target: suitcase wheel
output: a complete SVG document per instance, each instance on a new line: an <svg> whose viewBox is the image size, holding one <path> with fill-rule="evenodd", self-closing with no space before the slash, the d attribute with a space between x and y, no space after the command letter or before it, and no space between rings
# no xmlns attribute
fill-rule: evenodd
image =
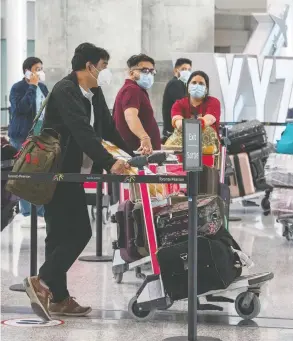
<svg viewBox="0 0 293 341"><path fill-rule="evenodd" d="M237 297L235 303L235 308L239 316L245 320L251 320L255 318L259 315L261 307L260 299L259 299L258 295L252 292L241 292Z"/></svg>
<svg viewBox="0 0 293 341"><path fill-rule="evenodd" d="M269 197L268 199L266 196L262 199L261 204L261 206L263 210L263 214L266 216L270 214L271 209Z"/></svg>
<svg viewBox="0 0 293 341"><path fill-rule="evenodd" d="M140 322L144 322L149 321L153 318L155 314L155 310L146 311L141 309L138 305L137 302L137 296L135 296L129 301L128 310L128 311L131 317L137 321Z"/></svg>
<svg viewBox="0 0 293 341"><path fill-rule="evenodd" d="M283 223L283 238L284 236L287 240L288 241L293 241L293 225L287 222L283 222L282 225Z"/></svg>
<svg viewBox="0 0 293 341"><path fill-rule="evenodd" d="M111 217L111 223L117 223L116 217L115 214L112 214Z"/></svg>

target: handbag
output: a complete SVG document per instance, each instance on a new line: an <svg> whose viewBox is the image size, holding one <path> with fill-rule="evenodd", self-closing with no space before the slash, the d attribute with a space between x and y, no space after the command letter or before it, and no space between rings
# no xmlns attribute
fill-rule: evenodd
<svg viewBox="0 0 293 341"><path fill-rule="evenodd" d="M214 128L210 126L206 126L202 131L202 153L205 155L214 155L219 153L220 146L220 142L219 141L218 136ZM183 139L182 132L177 129L175 129L172 135L166 141L164 146L173 148L171 147L175 146L175 149L179 147L182 147L183 143Z"/></svg>
<svg viewBox="0 0 293 341"><path fill-rule="evenodd" d="M16 159L12 171L14 173L55 173L59 170L61 162L61 137L56 131L50 128L45 128L41 127L38 135L33 134L38 123L39 119L49 100L51 94L50 92L42 105L33 122L33 125L27 138L20 150L15 157ZM24 179L19 179L16 174L15 178L11 178L7 181L6 190L23 199L35 205L41 205L48 204L51 200L55 191L57 183L53 181L48 182L40 181L28 181L29 176ZM46 114L45 112L44 121Z"/></svg>
<svg viewBox="0 0 293 341"><path fill-rule="evenodd" d="M181 202L183 203L178 203L171 206L167 206L161 209L155 216L155 222L160 246L164 247L176 244L184 236L188 237L188 223L189 219L188 217L189 211L188 206L188 202ZM224 224L224 205L223 201L220 197L216 196L199 195L197 199L198 214L198 226L197 224L198 235L207 236L212 236L216 234Z"/></svg>

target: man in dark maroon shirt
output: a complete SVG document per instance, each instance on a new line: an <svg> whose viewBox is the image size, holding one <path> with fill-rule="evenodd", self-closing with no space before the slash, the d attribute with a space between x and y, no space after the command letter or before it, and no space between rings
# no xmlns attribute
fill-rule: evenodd
<svg viewBox="0 0 293 341"><path fill-rule="evenodd" d="M129 70L129 76L125 83L118 93L114 106L113 115L117 130L126 143L133 151L138 150L145 154L150 154L153 150L157 150L161 149L160 134L148 94L146 90L150 89L154 82L154 77L156 73L154 60L146 55L142 54L132 56L127 62Z"/></svg>

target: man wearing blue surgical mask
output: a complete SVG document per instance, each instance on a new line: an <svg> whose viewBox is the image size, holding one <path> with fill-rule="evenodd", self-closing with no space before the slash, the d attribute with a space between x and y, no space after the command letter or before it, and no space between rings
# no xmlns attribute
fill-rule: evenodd
<svg viewBox="0 0 293 341"><path fill-rule="evenodd" d="M117 129L129 148L134 151L137 150L145 154L151 154L155 150L159 150L161 146L159 129L156 121L147 90L151 88L154 82L154 78L156 73L155 68L155 61L147 55L141 54L132 56L127 62L129 75L117 96L115 102L113 116Z"/></svg>
<svg viewBox="0 0 293 341"><path fill-rule="evenodd" d="M184 58L180 58L175 62L174 72L174 76L167 84L164 92L162 109L163 119L164 126L163 131L164 140L171 135L174 129L172 125L171 112L172 107L177 100L184 98L187 94L187 89L186 85L191 74L192 64L191 60Z"/></svg>

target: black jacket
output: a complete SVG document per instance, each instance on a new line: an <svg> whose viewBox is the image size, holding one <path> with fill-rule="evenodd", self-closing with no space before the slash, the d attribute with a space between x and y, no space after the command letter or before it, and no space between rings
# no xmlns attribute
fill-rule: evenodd
<svg viewBox="0 0 293 341"><path fill-rule="evenodd" d="M163 103L162 110L164 127L163 131L163 135L166 136L171 135L167 132L172 133L174 129L172 126L171 114L171 110L173 105L177 100L181 99L187 95L186 85L180 80L176 77L173 77L167 84L164 92L163 99Z"/></svg>
<svg viewBox="0 0 293 341"><path fill-rule="evenodd" d="M94 127L90 126L91 106L90 101L84 97L80 89L77 78L76 73L72 73L57 83L53 89L46 108L45 117L44 128L52 128L61 135L63 160L62 167L60 171L64 173L80 173L83 160L83 153L87 154L94 162L93 171L99 173L104 169L109 171L116 160L106 150L101 143L101 138L111 142L128 153L133 154L128 149L124 141L120 136L115 127L112 117L108 108L102 91L100 87L91 89L94 94L92 101L94 109Z"/></svg>

